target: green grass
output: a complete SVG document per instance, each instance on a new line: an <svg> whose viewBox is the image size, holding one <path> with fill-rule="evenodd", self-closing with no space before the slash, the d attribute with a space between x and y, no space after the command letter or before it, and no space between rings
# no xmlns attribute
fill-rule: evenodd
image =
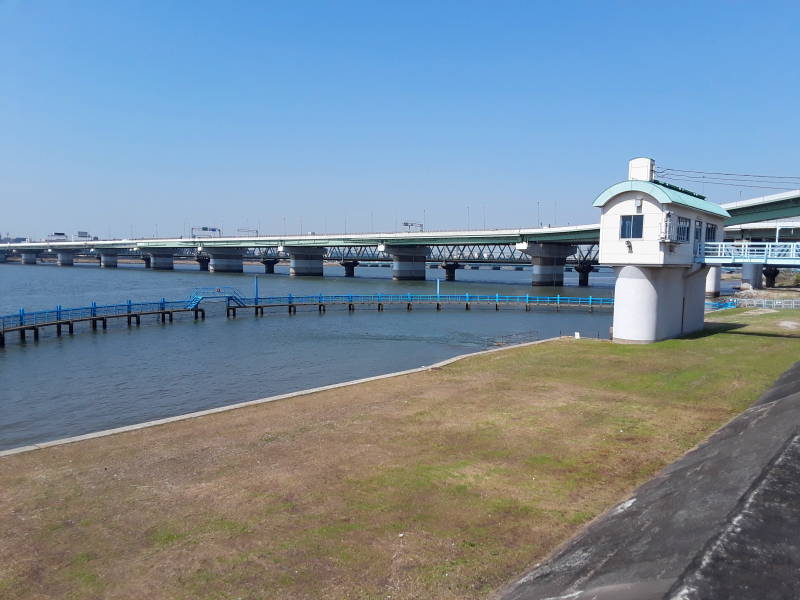
<svg viewBox="0 0 800 600"><path fill-rule="evenodd" d="M0 594L12 598L55 597L258 598L483 598L549 551L748 406L800 355L799 338L779 322L800 319L791 312L760 314L739 310L713 314L712 334L648 345L620 345L594 340L566 340L470 358L434 371L316 394L312 396L8 458L0 462L0 498L15 508L0 514L0 527L10 534L0 541ZM25 570L35 560L41 571Z"/></svg>

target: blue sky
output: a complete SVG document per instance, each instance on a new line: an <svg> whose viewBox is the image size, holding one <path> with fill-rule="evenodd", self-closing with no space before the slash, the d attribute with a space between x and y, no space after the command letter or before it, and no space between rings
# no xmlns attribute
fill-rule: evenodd
<svg viewBox="0 0 800 600"><path fill-rule="evenodd" d="M259 227L262 233L391 230L403 220L425 221L427 229L467 227L502 227L597 222L592 199L606 187L626 177L628 158L646 155L665 167L778 175L800 175L798 3L754 2L225 2L0 0L0 232L40 237L51 231L89 230L100 236L180 235L195 225L219 225L232 235L239 227ZM761 190L706 186L712 200L729 201L761 194Z"/></svg>

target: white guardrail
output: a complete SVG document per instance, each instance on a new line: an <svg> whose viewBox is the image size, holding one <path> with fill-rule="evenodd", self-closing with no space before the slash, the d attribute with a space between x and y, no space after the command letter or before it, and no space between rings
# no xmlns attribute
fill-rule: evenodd
<svg viewBox="0 0 800 600"><path fill-rule="evenodd" d="M736 242L708 242L703 245L698 256L700 262L721 264L726 263L741 263L794 264L800 265L800 243L786 242L760 242L738 241Z"/></svg>
<svg viewBox="0 0 800 600"><path fill-rule="evenodd" d="M742 308L757 308L780 309L800 309L800 300L792 299L776 299L736 298L736 306Z"/></svg>

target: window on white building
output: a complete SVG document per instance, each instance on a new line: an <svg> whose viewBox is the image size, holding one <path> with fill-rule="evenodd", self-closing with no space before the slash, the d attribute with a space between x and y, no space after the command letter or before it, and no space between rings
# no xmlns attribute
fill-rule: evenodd
<svg viewBox="0 0 800 600"><path fill-rule="evenodd" d="M688 242L690 238L691 226L691 219L683 217L677 216L677 221L676 242Z"/></svg>
<svg viewBox="0 0 800 600"><path fill-rule="evenodd" d="M642 238L643 230L643 215L623 215L621 218L620 237L621 239Z"/></svg>

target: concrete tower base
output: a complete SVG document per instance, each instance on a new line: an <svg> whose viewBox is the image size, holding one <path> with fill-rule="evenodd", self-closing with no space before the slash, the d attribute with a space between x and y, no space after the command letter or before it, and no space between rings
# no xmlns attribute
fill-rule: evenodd
<svg viewBox="0 0 800 600"><path fill-rule="evenodd" d="M702 330L704 323L704 296L707 267L651 267L626 266L617 268L617 279L615 287L615 302L613 324L613 339L620 342L647 343L677 337Z"/></svg>
<svg viewBox="0 0 800 600"><path fill-rule="evenodd" d="M21 256L21 264L28 265L33 265L37 263L38 252L22 252L20 256Z"/></svg>
<svg viewBox="0 0 800 600"><path fill-rule="evenodd" d="M74 253L70 252L57 252L57 262L58 266L74 266Z"/></svg>

